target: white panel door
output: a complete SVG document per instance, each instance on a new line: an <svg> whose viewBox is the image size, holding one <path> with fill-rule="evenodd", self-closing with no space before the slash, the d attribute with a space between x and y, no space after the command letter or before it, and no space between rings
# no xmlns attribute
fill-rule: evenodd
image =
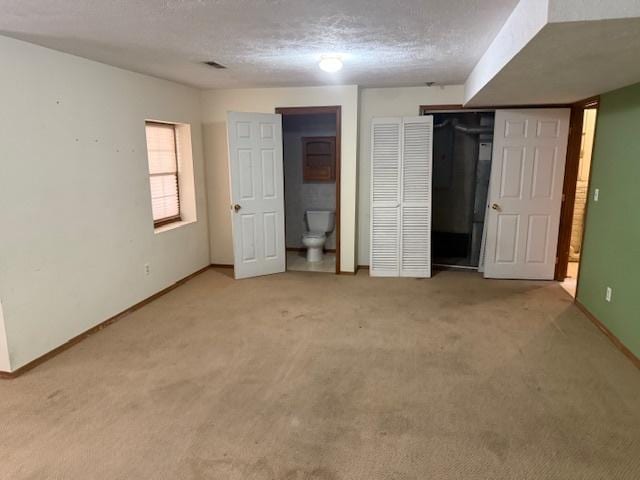
<svg viewBox="0 0 640 480"><path fill-rule="evenodd" d="M231 208L234 249L234 270L236 279L276 273L285 272L284 205L282 139L281 115L273 114L228 112L228 132L230 184L231 192Z"/></svg>
<svg viewBox="0 0 640 480"><path fill-rule="evenodd" d="M371 220L370 275L377 276L431 277L431 201L433 116L418 117L376 118L372 120L371 173Z"/></svg>
<svg viewBox="0 0 640 480"><path fill-rule="evenodd" d="M496 110L493 159L489 191L484 275L488 278L538 279L553 279L554 275L570 114L570 109L525 109L521 110Z"/></svg>
<svg viewBox="0 0 640 480"><path fill-rule="evenodd" d="M401 192L401 228L400 235L401 255L400 276L409 277L431 277L431 219L433 116L403 117L402 165Z"/></svg>

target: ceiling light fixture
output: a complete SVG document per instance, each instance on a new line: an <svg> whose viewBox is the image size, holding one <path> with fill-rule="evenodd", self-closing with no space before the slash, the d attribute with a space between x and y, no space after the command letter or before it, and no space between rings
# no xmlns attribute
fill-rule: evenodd
<svg viewBox="0 0 640 480"><path fill-rule="evenodd" d="M337 72L343 68L343 62L339 56L322 56L319 65L320 69L326 72L333 73Z"/></svg>

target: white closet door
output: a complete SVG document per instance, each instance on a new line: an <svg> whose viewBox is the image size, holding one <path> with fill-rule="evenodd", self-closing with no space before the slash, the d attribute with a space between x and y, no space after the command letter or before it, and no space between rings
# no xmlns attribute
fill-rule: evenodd
<svg viewBox="0 0 640 480"><path fill-rule="evenodd" d="M521 110L496 110L493 159L490 183L486 245L485 278L535 279L550 280L554 275L561 204L570 115L570 109L525 109Z"/></svg>
<svg viewBox="0 0 640 480"><path fill-rule="evenodd" d="M370 266L370 276L398 276L400 272L400 199L402 118L376 118L372 120L371 171Z"/></svg>
<svg viewBox="0 0 640 480"><path fill-rule="evenodd" d="M401 202L401 259L400 276L411 277L431 277L431 217L433 120L433 116L403 117L402 181L401 186L402 195Z"/></svg>
<svg viewBox="0 0 640 480"><path fill-rule="evenodd" d="M371 223L370 275L377 276L431 277L431 201L433 116L397 118L377 118L372 121Z"/></svg>

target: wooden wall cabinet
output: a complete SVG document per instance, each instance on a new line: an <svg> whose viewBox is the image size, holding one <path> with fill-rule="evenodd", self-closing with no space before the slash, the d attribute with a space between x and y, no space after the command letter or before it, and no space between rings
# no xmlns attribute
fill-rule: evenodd
<svg viewBox="0 0 640 480"><path fill-rule="evenodd" d="M303 176L303 182L308 183L318 183L325 182L330 183L335 182L336 176L336 136L325 136L323 137L302 137L302 144Z"/></svg>

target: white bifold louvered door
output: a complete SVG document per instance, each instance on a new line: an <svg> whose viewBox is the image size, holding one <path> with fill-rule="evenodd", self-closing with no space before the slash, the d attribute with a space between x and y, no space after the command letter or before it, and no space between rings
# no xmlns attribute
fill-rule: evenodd
<svg viewBox="0 0 640 480"><path fill-rule="evenodd" d="M378 276L431 277L431 215L433 116L416 117L376 118L372 121L371 170L371 190L370 275Z"/></svg>

